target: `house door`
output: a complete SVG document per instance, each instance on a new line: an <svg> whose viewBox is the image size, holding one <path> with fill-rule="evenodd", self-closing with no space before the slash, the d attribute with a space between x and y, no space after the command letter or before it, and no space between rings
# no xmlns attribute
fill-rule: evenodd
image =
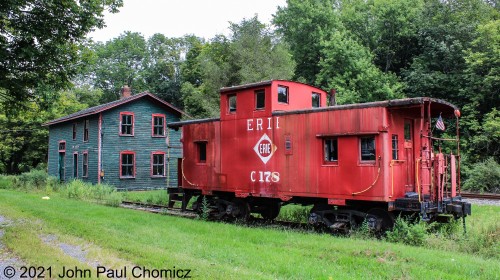
<svg viewBox="0 0 500 280"><path fill-rule="evenodd" d="M59 152L59 160L58 165L59 169L58 172L58 176L60 181L64 181L65 171L65 153L63 152Z"/></svg>
<svg viewBox="0 0 500 280"><path fill-rule="evenodd" d="M414 140L413 129L413 120L409 119L405 119L404 124L404 153L406 164L406 181L405 186L407 192L411 191L415 191L414 185L415 181L415 170L414 165L415 161L414 154L414 143L413 138Z"/></svg>

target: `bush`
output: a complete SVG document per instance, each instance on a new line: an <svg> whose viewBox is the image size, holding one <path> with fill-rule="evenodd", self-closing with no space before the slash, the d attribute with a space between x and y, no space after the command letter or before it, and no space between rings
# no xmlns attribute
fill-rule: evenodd
<svg viewBox="0 0 500 280"><path fill-rule="evenodd" d="M77 179L72 181L65 185L61 193L71 199L77 199L81 200L94 201L107 205L116 207L119 206L122 200L122 195L116 191L114 187L106 184L102 184L94 185L90 183L87 183Z"/></svg>
<svg viewBox="0 0 500 280"><path fill-rule="evenodd" d="M392 231L388 231L386 234L387 241L395 243L401 243L409 245L418 246L424 245L427 237L427 224L421 221L413 222L413 223L407 219L399 217L396 220Z"/></svg>
<svg viewBox="0 0 500 280"><path fill-rule="evenodd" d="M14 178L15 177L11 176L0 175L0 189L7 189L12 187Z"/></svg>
<svg viewBox="0 0 500 280"><path fill-rule="evenodd" d="M28 172L23 173L17 176L12 176L12 186L14 189L18 189L26 191L31 191L38 190L36 191L44 190L48 191L56 189L59 187L59 181L56 177L50 176L43 170L35 169Z"/></svg>
<svg viewBox="0 0 500 280"><path fill-rule="evenodd" d="M468 178L465 182L463 188L467 190L483 192L500 192L500 165L493 158L489 158L482 162L474 164L468 172Z"/></svg>
<svg viewBox="0 0 500 280"><path fill-rule="evenodd" d="M281 208L279 216L278 215L277 220L293 222L302 223L307 223L309 218L310 212L311 207L307 207L292 205L288 205L286 206Z"/></svg>

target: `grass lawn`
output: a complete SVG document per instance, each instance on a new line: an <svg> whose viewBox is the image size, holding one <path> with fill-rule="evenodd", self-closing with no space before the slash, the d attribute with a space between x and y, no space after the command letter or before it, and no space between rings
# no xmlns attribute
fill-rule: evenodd
<svg viewBox="0 0 500 280"><path fill-rule="evenodd" d="M192 276L196 279L365 279L500 279L500 260L461 253L421 248L370 240L359 240L320 234L263 228L251 228L240 225L217 223L153 214L119 208L115 208L62 198L56 195L49 200L42 200L40 195L23 193L14 191L0 190L0 215L15 221L15 226L4 227L5 234L1 241L30 265L60 265L78 262L73 259L63 259L56 256L61 253L47 250L46 245L36 241L42 234L53 234L70 239L83 240L100 248L108 254L138 265L154 268L179 268L192 269ZM485 215L499 215L499 207L485 207ZM34 239L28 248L26 243Z"/></svg>

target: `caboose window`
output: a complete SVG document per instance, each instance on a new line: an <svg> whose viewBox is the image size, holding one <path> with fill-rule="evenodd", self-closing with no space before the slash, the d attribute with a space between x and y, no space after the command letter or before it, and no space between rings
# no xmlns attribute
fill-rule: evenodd
<svg viewBox="0 0 500 280"><path fill-rule="evenodd" d="M373 136L369 137L362 137L360 140L360 144L361 160L364 161L372 161L376 159L375 148L375 138L376 137Z"/></svg>
<svg viewBox="0 0 500 280"><path fill-rule="evenodd" d="M229 96L228 97L229 112L231 112L229 113L236 112L237 106L237 102L236 95L231 95Z"/></svg>
<svg viewBox="0 0 500 280"><path fill-rule="evenodd" d="M406 121L405 120L404 129L404 139L407 140L411 140L411 126L410 122Z"/></svg>
<svg viewBox="0 0 500 280"><path fill-rule="evenodd" d="M398 154L398 135L392 135L392 158L393 160L397 160L399 159Z"/></svg>
<svg viewBox="0 0 500 280"><path fill-rule="evenodd" d="M289 87L282 86L278 86L278 102L280 103L284 103L288 104L289 103L288 88Z"/></svg>
<svg viewBox="0 0 500 280"><path fill-rule="evenodd" d="M318 93L314 93L313 91L312 96L312 107L315 108L319 108L321 103L320 102L320 94Z"/></svg>
<svg viewBox="0 0 500 280"><path fill-rule="evenodd" d="M331 139L324 139L324 161L327 162L334 162L338 161L338 145L336 137Z"/></svg>
<svg viewBox="0 0 500 280"><path fill-rule="evenodd" d="M263 90L258 90L256 91L255 92L255 97L256 103L255 108L256 110L263 109L264 109L265 105L265 91Z"/></svg>
<svg viewBox="0 0 500 280"><path fill-rule="evenodd" d="M198 150L198 162L202 163L206 162L207 154L207 142L197 142Z"/></svg>

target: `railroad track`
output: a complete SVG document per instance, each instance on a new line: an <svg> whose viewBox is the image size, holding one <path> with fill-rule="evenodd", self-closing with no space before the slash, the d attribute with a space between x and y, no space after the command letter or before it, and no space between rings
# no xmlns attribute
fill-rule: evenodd
<svg viewBox="0 0 500 280"><path fill-rule="evenodd" d="M194 219L199 216L195 211L189 210L182 211L177 208L169 208L165 205L151 204L139 202L127 201L122 201L121 207L134 210L142 211L159 214L163 214L168 215ZM306 223L301 223L282 221L272 220L274 221L268 221L264 219L255 217L251 217L247 222L247 224L252 225L264 226L275 227L284 227L294 229L312 229L312 227Z"/></svg>
<svg viewBox="0 0 500 280"><path fill-rule="evenodd" d="M482 194L472 193L462 192L461 195L464 198L479 199L496 200L500 200L500 194Z"/></svg>

